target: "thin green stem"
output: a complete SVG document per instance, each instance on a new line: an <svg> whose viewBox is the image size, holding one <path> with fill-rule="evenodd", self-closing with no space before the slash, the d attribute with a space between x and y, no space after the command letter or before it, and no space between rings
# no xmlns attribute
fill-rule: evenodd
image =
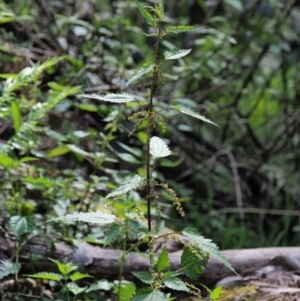
<svg viewBox="0 0 300 301"><path fill-rule="evenodd" d="M146 194L147 202L147 212L148 226L148 230L151 231L151 198L152 200L151 193L151 185L150 180L151 176L150 167L150 142L151 136L153 129L153 122L152 118L153 106L153 102L154 94L156 89L158 76L159 57L160 37L161 39L160 34L161 31L160 24L158 24L157 43L156 41L155 50L155 57L154 61L155 65L153 72L152 79L150 97L149 101L148 116L147 141L146 165L147 171L147 190Z"/></svg>

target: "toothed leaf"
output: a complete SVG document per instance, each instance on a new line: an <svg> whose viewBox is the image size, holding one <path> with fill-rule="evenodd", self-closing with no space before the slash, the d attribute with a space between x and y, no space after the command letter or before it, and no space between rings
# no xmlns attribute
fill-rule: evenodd
<svg viewBox="0 0 300 301"><path fill-rule="evenodd" d="M84 274L78 271L77 271L69 276L72 281L74 282L81 279L86 278L92 278L94 277L88 274Z"/></svg>
<svg viewBox="0 0 300 301"><path fill-rule="evenodd" d="M133 275L143 282L147 284L149 284L153 283L153 281L152 274L148 271L142 271L138 272L132 272Z"/></svg>
<svg viewBox="0 0 300 301"><path fill-rule="evenodd" d="M126 93L120 93L118 94L109 94L105 95L89 94L83 94L77 95L82 97L95 99L103 101L118 103L123 103L130 102L135 100L134 96Z"/></svg>
<svg viewBox="0 0 300 301"><path fill-rule="evenodd" d="M170 107L171 107L178 111L187 115L189 115L196 118L208 123L210 123L214 125L219 126L205 117L201 115L192 109L177 101L173 101L170 103Z"/></svg>
<svg viewBox="0 0 300 301"><path fill-rule="evenodd" d="M191 52L191 49L171 49L173 50L165 51L164 56L166 60L170 60L177 59L181 58L187 55Z"/></svg>
<svg viewBox="0 0 300 301"><path fill-rule="evenodd" d="M87 287L79 287L76 283L72 282L68 282L66 286L68 290L74 294L75 295L77 295L82 293L89 287L85 286Z"/></svg>
<svg viewBox="0 0 300 301"><path fill-rule="evenodd" d="M51 221L57 221L70 222L79 221L87 223L103 225L103 224L107 224L112 223L116 220L116 216L111 214L104 213L100 211L96 211L98 212L86 212L88 213L80 212L76 212L72 214L68 214L64 216L61 216L57 218L51 219Z"/></svg>
<svg viewBox="0 0 300 301"><path fill-rule="evenodd" d="M145 67L140 68L140 69L133 74L131 76L127 81L125 84L125 86L129 86L132 82L139 78L143 75L149 73L155 66L155 64L152 64L152 65Z"/></svg>
<svg viewBox="0 0 300 301"><path fill-rule="evenodd" d="M148 24L154 27L156 27L158 24L158 20L152 16L150 12L146 10L146 9L139 1L135 0L134 0L141 14Z"/></svg>
<svg viewBox="0 0 300 301"><path fill-rule="evenodd" d="M165 278L163 282L165 286L173 290L189 292L189 290L185 283L183 281L176 277L171 277L173 278Z"/></svg>
<svg viewBox="0 0 300 301"><path fill-rule="evenodd" d="M168 269L170 265L169 257L168 256L168 252L166 248L167 247L164 247L159 256L157 262L156 267L159 272L165 269Z"/></svg>
<svg viewBox="0 0 300 301"><path fill-rule="evenodd" d="M5 259L7 260L0 260L0 280L7 276L11 274L16 274L20 271L21 267L21 264L17 262L12 262L11 260Z"/></svg>
<svg viewBox="0 0 300 301"><path fill-rule="evenodd" d="M191 251L189 247L185 247L182 253L181 260L181 267L184 274L192 279L196 279L197 275L199 275L204 270L206 266L207 260L205 257L206 254L202 254L200 250L193 250L197 252L196 253Z"/></svg>
<svg viewBox="0 0 300 301"><path fill-rule="evenodd" d="M57 281L58 282L62 280L63 278L63 276L59 274L55 273L47 272L42 272L38 273L30 275L24 275L31 278L33 278L49 280Z"/></svg>
<svg viewBox="0 0 300 301"><path fill-rule="evenodd" d="M109 198L124 194L140 186L142 183L144 179L145 178L138 176L140 175L136 175L132 176L128 176L124 179L119 187L107 195L106 198Z"/></svg>
<svg viewBox="0 0 300 301"><path fill-rule="evenodd" d="M171 152L170 151L166 143L161 139L159 137L153 136L150 140L150 154L156 158L164 157L169 156Z"/></svg>
<svg viewBox="0 0 300 301"><path fill-rule="evenodd" d="M235 271L234 270L223 254L219 249L218 246L209 239L204 238L198 231L196 228L190 227L186 227L182 232L182 234L190 238L192 241L198 245L199 249L204 251L208 253L213 256L226 266L233 271Z"/></svg>
<svg viewBox="0 0 300 301"><path fill-rule="evenodd" d="M146 288L137 292L136 294L132 299L132 301L166 301L168 300L161 291L155 290L150 288Z"/></svg>

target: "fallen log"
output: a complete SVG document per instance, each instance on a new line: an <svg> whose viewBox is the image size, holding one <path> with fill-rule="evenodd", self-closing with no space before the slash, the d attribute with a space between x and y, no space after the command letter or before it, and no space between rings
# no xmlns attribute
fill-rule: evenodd
<svg viewBox="0 0 300 301"><path fill-rule="evenodd" d="M72 262L76 262L83 266L84 264L85 271L97 279L114 279L118 278L120 267L120 261L121 251L117 250L98 247L83 243L79 246L80 256L76 250L67 244L55 243L55 249L52 244L39 239L34 238L23 246L19 255L19 261L22 265L21 274L45 271L50 272L57 272L57 268L48 258L56 259L61 261L65 259ZM274 258L283 257L296 258L300 261L300 247L272 247L270 248L261 248L223 251L223 253L237 273L242 276L246 276L251 274L261 268L270 264ZM226 277L234 274L232 271L214 258L210 258L206 269L198 278L196 282L211 285ZM126 258L125 264L123 268L123 275L125 279L133 279L132 272L136 271L147 270L149 266L149 262L146 254L135 252L129 252ZM16 246L15 242L0 238L0 250L8 257L14 257ZM180 262L182 251L177 251L169 254L171 269L177 271L180 267ZM35 258L33 262L30 257Z"/></svg>

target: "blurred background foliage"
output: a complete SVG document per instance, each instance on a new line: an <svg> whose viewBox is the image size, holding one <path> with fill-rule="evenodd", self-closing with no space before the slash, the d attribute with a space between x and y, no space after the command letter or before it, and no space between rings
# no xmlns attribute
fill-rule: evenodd
<svg viewBox="0 0 300 301"><path fill-rule="evenodd" d="M166 24L203 25L202 29L191 33L169 36L162 44L164 49L181 48L193 48L191 54L174 65L167 63L163 66L167 85L158 87L155 105L164 107L172 100L176 99L194 108L219 125L220 128L168 111L163 112L167 127L166 134L154 133L168 141L174 155L163 161L157 172L158 179L169 183L179 196L187 215L182 220L168 202L169 196L162 193L160 201L168 218L170 228L192 225L198 227L203 235L212 239L223 249L270 246L299 245L300 225L300 101L300 52L300 3L295 0L179 0L165 2ZM104 233L90 231L85 225L67 226L41 223L54 215L70 212L101 209L118 211L118 215L125 216L123 204L130 207L140 198L137 193L131 193L112 209L106 209L104 196L125 174L137 172L143 174L145 134L141 128L134 137L127 138L134 125L126 118L138 108L131 104L114 106L76 96L80 93L104 93L122 91L124 82L131 72L152 59L155 40L144 35L149 29L135 7L134 2L127 0L64 0L2 0L0 5L0 201L2 220L8 214L26 217L28 232L58 234L80 238L89 235L91 241L103 237ZM146 102L150 83L149 78L134 83L126 91L136 95L141 103ZM27 221L34 219L34 226ZM157 1L146 1L150 5Z"/></svg>

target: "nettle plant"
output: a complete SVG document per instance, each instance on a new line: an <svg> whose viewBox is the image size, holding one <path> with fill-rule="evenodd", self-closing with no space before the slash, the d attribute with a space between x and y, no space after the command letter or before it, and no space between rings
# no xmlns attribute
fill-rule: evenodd
<svg viewBox="0 0 300 301"><path fill-rule="evenodd" d="M145 177L138 174L127 176L119 186L107 195L105 199L114 199L109 204L114 204L127 193L133 190L142 189L146 190L147 212L145 216L138 201L136 205L136 212L131 212L129 217L135 219L140 225L138 231L131 229L138 237L138 245L148 243L149 270L132 273L147 286L135 292L129 299L134 301L151 300L167 300L168 298L163 290L168 289L187 292L196 295L200 295L200 289L180 279L180 275L195 280L205 267L210 255L212 255L229 268L233 269L217 246L210 240L203 237L196 228L190 227L185 228L181 232L165 234L164 230L165 224L158 201L158 190L163 189L172 195L174 205L181 216L185 214L173 189L169 188L167 183L161 183L153 176L153 172L158 163L160 158L168 156L172 153L165 142L160 138L152 135L158 123L163 133L167 128L161 113L164 110L174 110L212 124L216 124L183 104L175 100L168 104L160 103L154 106L154 97L159 81L165 86L165 81L162 69L164 63L160 61L160 48L161 40L167 35L197 30L200 27L183 25L163 27L164 19L164 8L162 0L153 7L144 7L139 1L135 0L138 10L149 25L154 28L154 32L145 36L156 37L153 62L147 63L137 71L133 73L125 83L125 87L145 75L151 74L152 78L148 104L144 107L140 104L136 96L125 92L105 95L89 94L83 94L79 96L115 103L123 103L136 102L140 110L128 117L129 120L138 120L129 135L133 135L142 124L146 123L146 158ZM116 215L99 211L95 212L77 212L56 218L51 220L69 222L84 222L99 225L115 224L128 229L128 225L119 221ZM171 271L168 251L165 246L159 254L154 253L154 244L161 237L183 243L183 250L181 258L181 268L176 271ZM192 49L174 49L164 52L164 61L180 59L189 54ZM151 214L151 208L155 208L156 215L154 224Z"/></svg>

